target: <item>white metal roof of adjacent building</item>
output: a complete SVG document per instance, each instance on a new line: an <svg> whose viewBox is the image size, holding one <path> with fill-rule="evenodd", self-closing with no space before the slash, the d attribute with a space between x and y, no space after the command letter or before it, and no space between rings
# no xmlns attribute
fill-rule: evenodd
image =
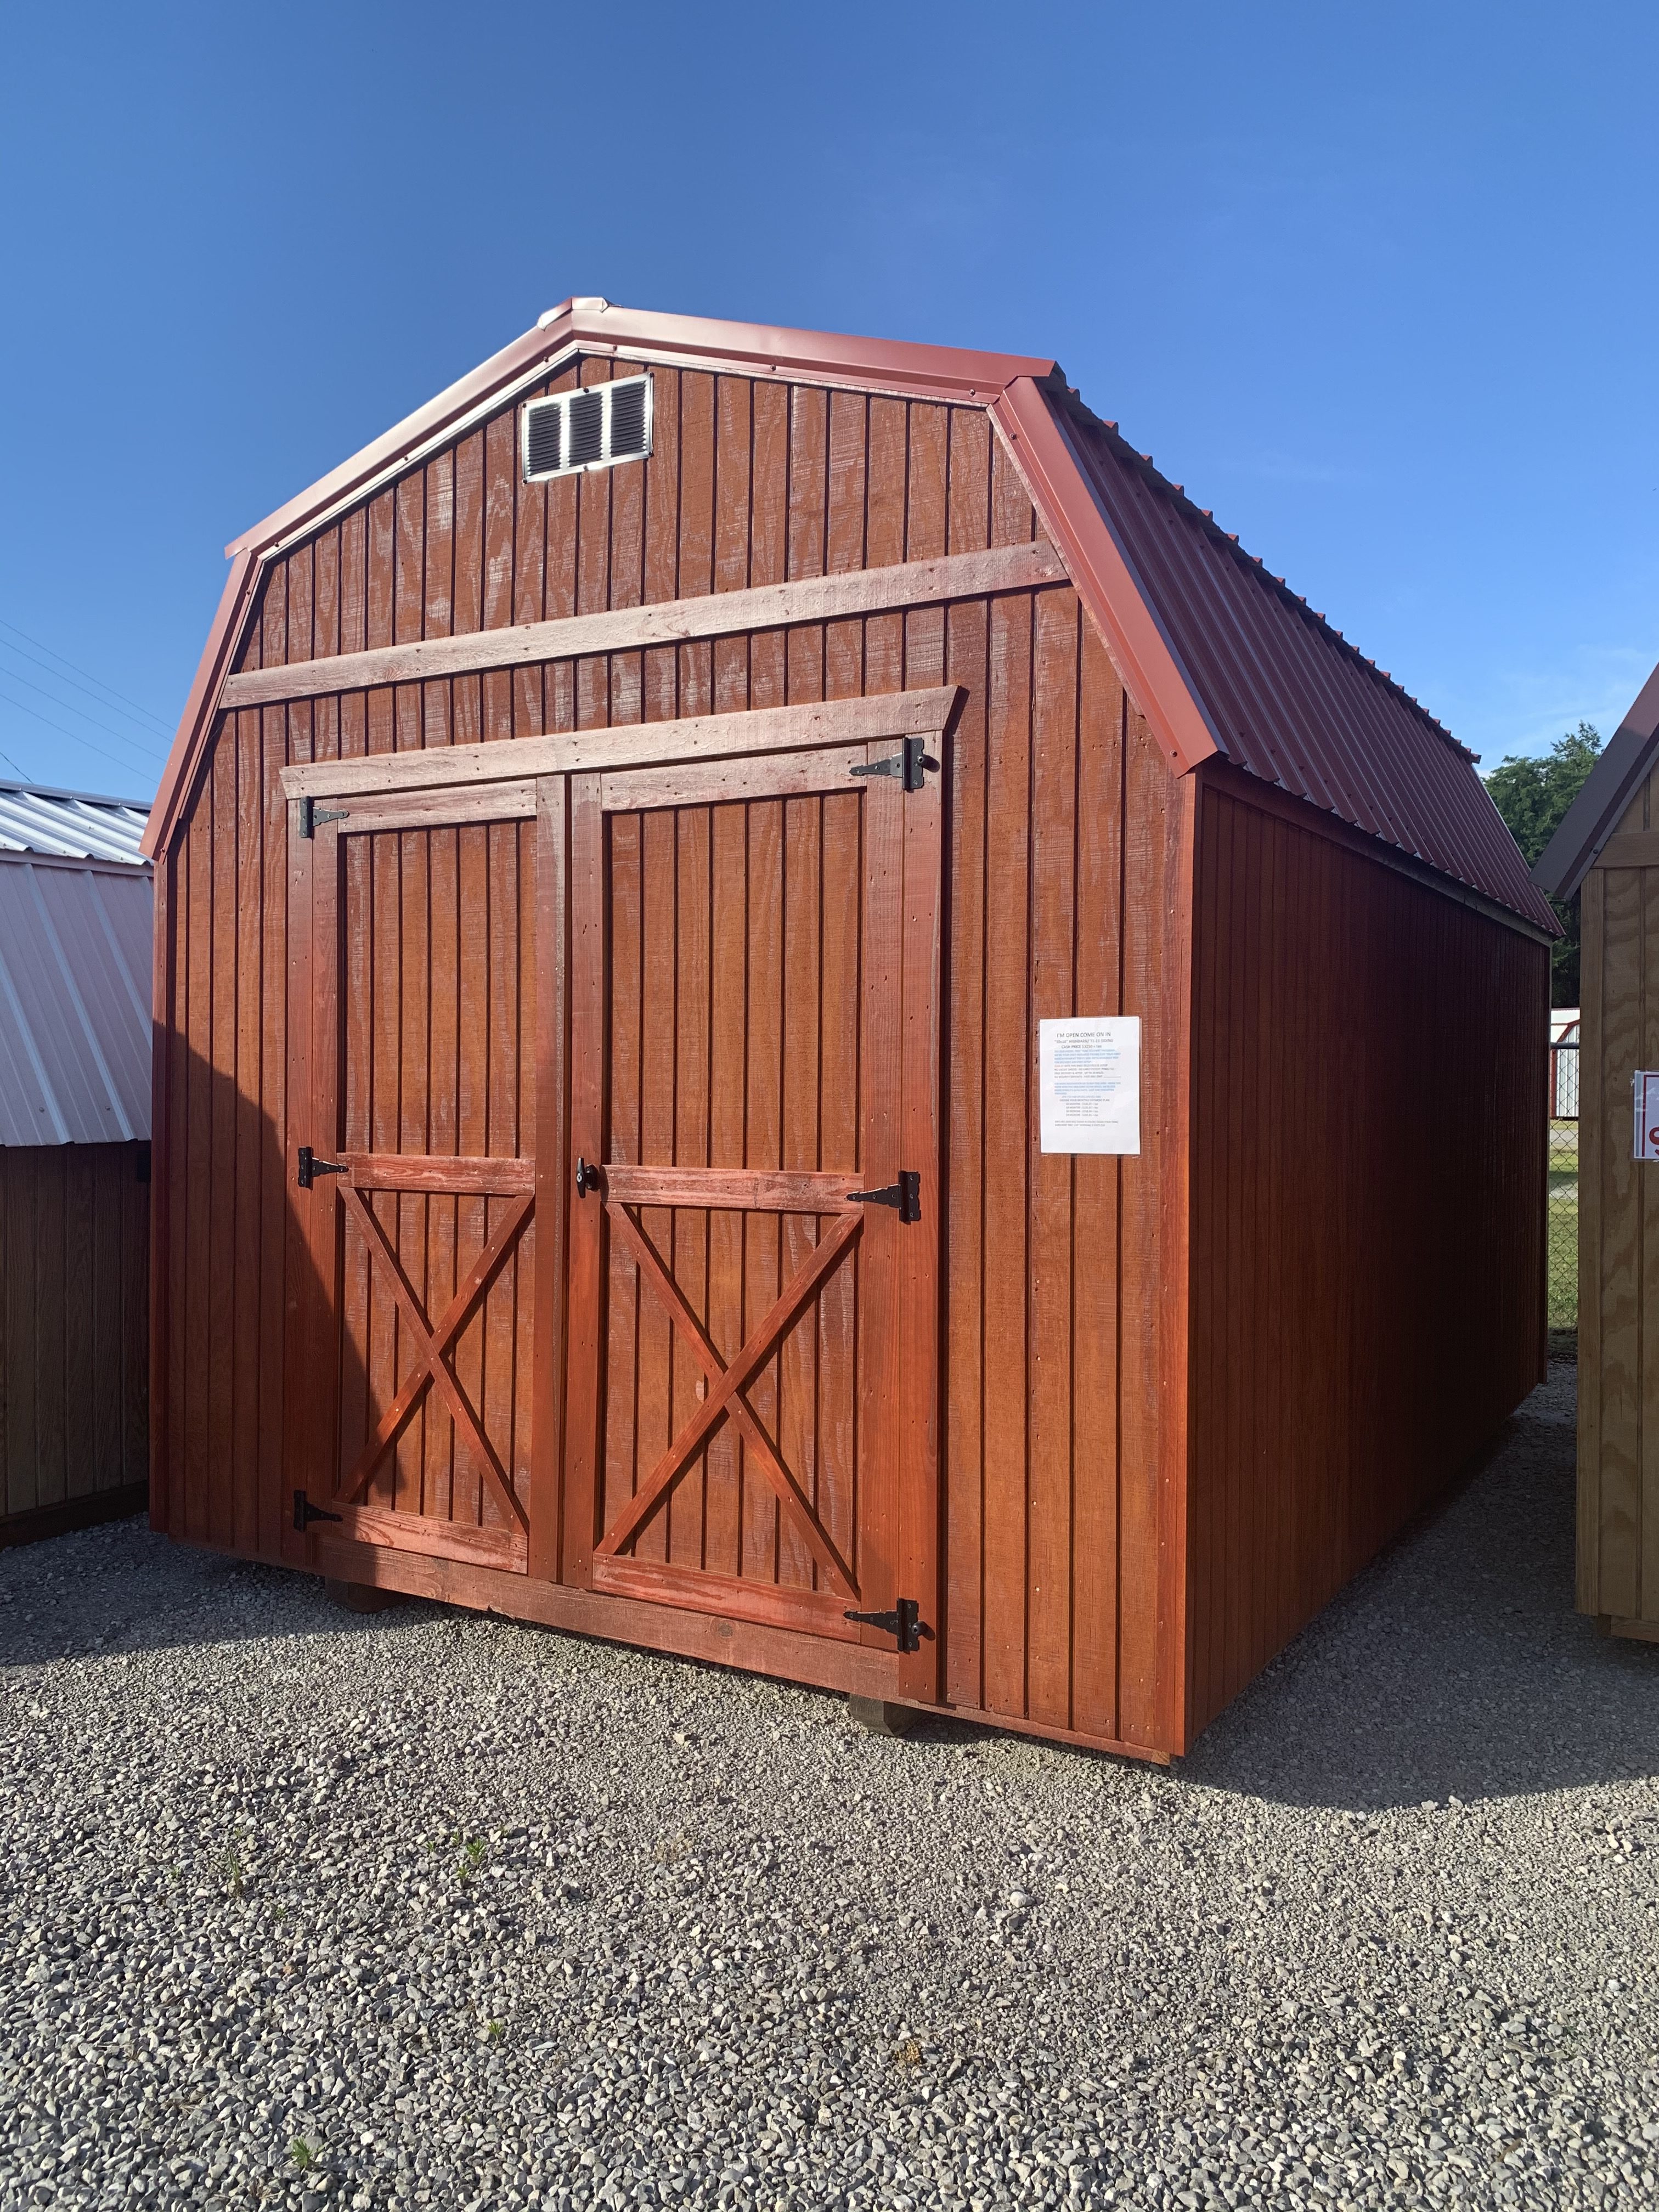
<svg viewBox="0 0 1659 2212"><path fill-rule="evenodd" d="M139 842L149 814L149 804L0 781L0 851L140 864Z"/></svg>
<svg viewBox="0 0 1659 2212"><path fill-rule="evenodd" d="M0 1145L15 1146L129 1141L150 1136L152 898L151 871L137 848L149 810L145 804L8 783L0 785Z"/></svg>

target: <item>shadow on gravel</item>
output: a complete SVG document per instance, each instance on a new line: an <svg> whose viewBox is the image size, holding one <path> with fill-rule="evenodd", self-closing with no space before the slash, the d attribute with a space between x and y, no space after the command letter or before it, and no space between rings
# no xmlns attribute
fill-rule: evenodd
<svg viewBox="0 0 1659 2212"><path fill-rule="evenodd" d="M357 1617L331 1604L316 1577L176 1545L139 1516L0 1553L0 1665L31 1665L276 1638L371 1632L386 1616ZM426 1613L431 1607L414 1600L398 1610L400 1619Z"/></svg>
<svg viewBox="0 0 1659 2212"><path fill-rule="evenodd" d="M1375 1811L1455 1796L1468 1802L1659 1774L1659 1648L1599 1637L1593 1621L1573 1613L1575 1367L1561 1364L1513 1416L1483 1464L1449 1503L1361 1574L1207 1732L1178 1771L1192 1781L1290 1804Z"/></svg>
<svg viewBox="0 0 1659 2212"><path fill-rule="evenodd" d="M1560 1364L1506 1426L1486 1460L1452 1499L1356 1579L1207 1732L1174 1778L1283 1804L1372 1811L1456 1796L1468 1802L1659 1774L1659 1648L1605 1638L1573 1610L1574 1368ZM174 1546L136 1519L0 1554L0 1665L26 1665L248 1640L366 1634L440 1610L411 1600L393 1615L362 1619L335 1608L315 1577ZM988 1736L984 1729L941 1716L920 1720L907 1747L913 1759Z"/></svg>

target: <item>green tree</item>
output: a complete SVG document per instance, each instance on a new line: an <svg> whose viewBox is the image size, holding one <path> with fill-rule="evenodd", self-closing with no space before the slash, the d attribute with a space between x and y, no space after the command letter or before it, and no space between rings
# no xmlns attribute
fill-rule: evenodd
<svg viewBox="0 0 1659 2212"><path fill-rule="evenodd" d="M1529 866L1538 860L1583 784L1601 750L1602 740L1595 726L1581 720L1576 730L1566 732L1542 756L1507 756L1485 780L1493 801ZM1551 901L1565 933L1554 948L1552 983L1553 1003L1559 1006L1579 1004L1579 901L1576 896L1571 902Z"/></svg>

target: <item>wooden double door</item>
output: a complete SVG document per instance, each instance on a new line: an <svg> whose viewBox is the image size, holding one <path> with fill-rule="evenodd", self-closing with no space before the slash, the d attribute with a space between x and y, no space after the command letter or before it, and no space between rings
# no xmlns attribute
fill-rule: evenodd
<svg viewBox="0 0 1659 2212"><path fill-rule="evenodd" d="M346 762L291 771L296 1002L291 1173L304 1256L304 1402L289 1413L295 1556L348 1571L347 1547L374 1544L527 1575L601 1597L758 1624L893 1654L895 1688L922 1681L937 1607L939 926L943 701L908 697L477 747L489 775L455 758Z"/></svg>

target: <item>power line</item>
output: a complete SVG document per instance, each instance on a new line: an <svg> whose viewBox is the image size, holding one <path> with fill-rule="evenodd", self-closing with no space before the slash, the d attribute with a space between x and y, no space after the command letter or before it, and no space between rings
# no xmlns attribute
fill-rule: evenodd
<svg viewBox="0 0 1659 2212"><path fill-rule="evenodd" d="M64 735L123 769L124 774L132 774L130 766L80 734L43 715L25 702L17 701L1 690L0 700L32 716L45 726Z"/></svg>
<svg viewBox="0 0 1659 2212"><path fill-rule="evenodd" d="M3 619L0 617L0 628L7 630L48 655L49 659L59 662L64 667L75 671L76 674L85 678L95 689L88 695L95 696L96 691L103 691L128 708L134 709L140 717L155 725L163 736L172 734L163 719L150 710L140 706L73 662ZM86 684L76 684L74 688L85 689ZM70 678L59 678L67 682Z"/></svg>
<svg viewBox="0 0 1659 2212"><path fill-rule="evenodd" d="M64 710L76 714L130 748L158 760L165 759L165 753L153 745L147 745L90 715L86 711L62 701L45 688L12 670L7 669L3 672L12 680L20 681Z"/></svg>

